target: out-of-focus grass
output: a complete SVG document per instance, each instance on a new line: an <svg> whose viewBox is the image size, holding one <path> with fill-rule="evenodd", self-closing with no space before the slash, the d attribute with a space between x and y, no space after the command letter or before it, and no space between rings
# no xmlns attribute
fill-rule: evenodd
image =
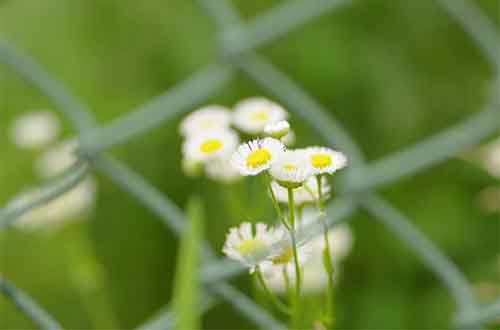
<svg viewBox="0 0 500 330"><path fill-rule="evenodd" d="M432 0L413 1L369 0L354 2L305 26L261 51L329 109L350 131L371 160L412 144L478 111L486 98L486 87L493 74L471 40ZM213 59L216 53L212 23L192 1L54 0L37 1L17 0L0 2L0 34L31 55L88 104L92 113L103 123L121 115L174 85ZM12 228L0 234L0 272L33 296L67 328L104 327L110 323L124 329L136 326L170 300L178 241L148 211L104 178L99 178L98 206L86 222L71 224L54 233L24 233ZM367 214L359 213L351 220L355 235L355 248L343 266L342 278L336 299L340 328L445 328L454 306L444 287L421 265L413 254ZM415 175L383 189L383 193L452 258L473 282L497 280L496 261L498 253L498 217L478 209L476 198L481 188L498 182L480 170L458 159L453 159L428 171ZM207 210L205 232L219 251L227 227L244 220L273 221L272 212L258 181L226 187L204 180L189 180L180 171L180 141L173 121L111 150L180 205L184 205L191 194L203 196ZM11 196L36 182L32 167L39 152L18 150L7 139L7 128L14 117L25 110L51 106L45 98L0 65L0 205L4 204ZM101 308L83 296L73 276L75 264L84 263L84 258L94 258L103 268L90 274L100 283L95 293L104 304L110 296L110 308ZM229 86L207 101L230 105L244 97L266 93L239 74ZM209 328L248 328L253 327L227 305L223 304L210 311L203 321ZM0 328L25 328L33 326L0 297ZM234 1L244 17L250 19L279 1ZM295 117L291 123L297 128L299 145L319 143L317 136ZM498 1L482 0L477 2L498 25ZM87 257L68 256L67 249L72 244L83 244ZM249 287L245 276L234 282L245 288ZM71 136L71 130L65 126L64 136ZM90 246L81 242L89 239Z"/></svg>

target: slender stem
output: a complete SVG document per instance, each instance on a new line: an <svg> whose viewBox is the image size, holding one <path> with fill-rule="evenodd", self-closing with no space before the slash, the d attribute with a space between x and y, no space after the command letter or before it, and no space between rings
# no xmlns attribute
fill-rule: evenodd
<svg viewBox="0 0 500 330"><path fill-rule="evenodd" d="M275 194L272 188L271 181L272 181L267 171L264 177L266 187L269 192L273 206L281 223L289 230L289 226L284 216Z"/></svg>
<svg viewBox="0 0 500 330"><path fill-rule="evenodd" d="M282 271L285 284L286 288L286 291L288 295L288 297L292 297L292 290L288 273L287 267L285 266L283 266Z"/></svg>
<svg viewBox="0 0 500 330"><path fill-rule="evenodd" d="M256 276L256 277L258 281L262 287L266 296L273 305L281 312L289 316L290 312L290 311L288 307L271 292L265 281L261 271L259 267L258 266L255 272Z"/></svg>
<svg viewBox="0 0 500 330"><path fill-rule="evenodd" d="M295 270L295 291L293 307L294 309L292 316L292 328L296 329L300 328L301 314L300 298L301 288L301 273L298 258L297 248L297 244L295 232L296 228L295 223L295 209L293 188L288 188L289 212L289 220L290 228L289 230L291 238L292 247Z"/></svg>
<svg viewBox="0 0 500 330"><path fill-rule="evenodd" d="M324 214L323 192L322 191L321 175L317 175L316 178L317 182L318 196L318 208L320 212L320 216L323 228L324 243L323 258L323 262L327 276L327 287L325 307L325 311L324 322L326 327L331 327L333 322L333 303L334 285L333 276L334 270L331 259L330 242L329 244L328 228Z"/></svg>

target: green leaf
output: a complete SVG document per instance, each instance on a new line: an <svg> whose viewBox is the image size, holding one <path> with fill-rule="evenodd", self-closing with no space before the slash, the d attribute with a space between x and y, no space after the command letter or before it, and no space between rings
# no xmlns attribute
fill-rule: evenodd
<svg viewBox="0 0 500 330"><path fill-rule="evenodd" d="M201 200L197 197L190 199L187 209L187 216L188 224L182 237L177 258L177 262L173 302L173 308L176 318L176 329L183 330L187 330L200 329L201 323L199 318L200 312L200 284L198 278L198 274L201 260L200 260L203 226L203 210Z"/></svg>

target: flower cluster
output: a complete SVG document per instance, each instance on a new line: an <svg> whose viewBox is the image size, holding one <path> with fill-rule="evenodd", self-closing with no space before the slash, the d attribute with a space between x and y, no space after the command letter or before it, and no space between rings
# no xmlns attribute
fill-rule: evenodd
<svg viewBox="0 0 500 330"><path fill-rule="evenodd" d="M294 135L287 118L288 114L280 105L263 98L250 98L236 104L234 111L215 105L202 108L187 116L181 124L180 131L186 139L183 145L184 163L187 169L203 169L210 178L225 181L250 176L262 176L266 184L266 188L280 221L273 227L260 223L245 222L229 230L223 249L225 255L249 268L250 273L255 274L269 298L284 313L289 308L273 295L272 291L294 292L291 300L295 316L300 315L299 304L303 283L307 288L327 286L327 311L332 310L329 300L332 296L333 284L333 265L347 253L350 240L348 229L340 229L335 232L330 232L325 221L324 201L330 196L331 189L328 180L328 176L345 167L348 161L342 153L325 147L290 148ZM302 227L323 224L323 237L312 239L302 239ZM323 276L317 276L317 269L322 265L324 269ZM250 140L241 144L239 133ZM328 313L325 317L325 326L332 318ZM312 272L307 272L304 267L311 267ZM284 203L287 209L281 209Z"/></svg>
<svg viewBox="0 0 500 330"><path fill-rule="evenodd" d="M62 126L58 118L53 112L46 110L39 110L24 113L14 118L10 127L10 134L11 142L20 149L32 149L37 156L33 170L37 178L44 180L50 180L60 175L78 160L73 151L78 148L78 141L74 139L58 141L60 131ZM13 224L21 230L30 230L42 228L49 231L57 229L62 225L69 222L83 219L85 214L91 209L94 204L97 192L96 182L88 175L82 182L58 198L25 213ZM40 197L42 189L35 187L28 187L15 196L13 200L8 203L7 207L19 207Z"/></svg>
<svg viewBox="0 0 500 330"><path fill-rule="evenodd" d="M252 97L235 104L234 110L218 105L205 106L189 114L180 124L180 133L185 139L182 147L183 159L183 168L186 174L194 176L203 172L212 180L230 183L240 179L242 174L233 167L230 162L231 156L235 151L240 141L240 136L260 136L269 135L274 137L279 143L259 141L276 152L283 144L290 145L294 139L294 133L290 130L289 125L285 120L288 116L287 112L279 105L269 100L259 97ZM253 156L254 168L242 175L249 175L260 170L258 163L263 161L258 157L267 157L264 153ZM259 147L252 144L252 148Z"/></svg>

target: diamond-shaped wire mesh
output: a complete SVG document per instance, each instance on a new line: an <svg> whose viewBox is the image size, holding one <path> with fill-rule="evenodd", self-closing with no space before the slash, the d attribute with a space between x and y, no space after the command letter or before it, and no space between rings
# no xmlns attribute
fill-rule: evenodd
<svg viewBox="0 0 500 330"><path fill-rule="evenodd" d="M120 161L105 154L106 149L129 140L161 123L169 120L190 109L226 85L236 70L243 72L315 129L327 143L342 150L349 156L352 165L344 178L342 186L343 195L329 205L330 227L345 220L358 208L368 211L399 238L408 245L449 290L457 305L457 314L451 325L457 327L478 328L500 315L500 300L488 306L481 306L475 301L467 280L460 270L402 214L376 193L374 189L408 175L421 171L438 162L442 161L498 132L500 125L500 109L497 94L500 69L499 40L494 25L468 0L436 0L463 28L475 42L497 75L491 100L482 111L461 123L420 143L370 164L366 164L361 151L347 131L312 98L284 73L255 52L256 48L273 41L332 9L347 4L349 0L330 0L310 1L294 0L272 9L250 22L242 22L229 4L222 0L198 0L201 6L217 25L220 45L220 59L145 105L99 128L86 108L38 65L4 41L0 41L0 60L47 96L70 121L79 134L81 147L78 152L79 160L58 180L45 188L40 198L24 205L4 208L0 212L0 229L4 228L28 211L44 204L67 192L84 179L91 169L99 171L154 212L166 226L179 235L183 232L185 222L184 215L167 197ZM241 272L242 268L224 260L218 260L210 249L200 275L208 296L227 300L250 320L263 329L284 328L281 324L242 293L224 281ZM0 278L0 291L36 324L43 329L60 329L60 325L28 296L5 279ZM140 329L170 328L176 316L167 309L160 316L144 324Z"/></svg>

